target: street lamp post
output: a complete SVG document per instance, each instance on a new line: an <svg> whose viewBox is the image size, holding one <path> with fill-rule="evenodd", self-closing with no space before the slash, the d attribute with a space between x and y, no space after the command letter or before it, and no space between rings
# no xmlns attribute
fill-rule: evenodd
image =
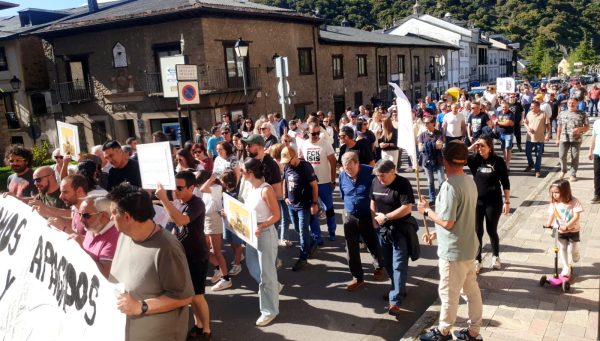
<svg viewBox="0 0 600 341"><path fill-rule="evenodd" d="M513 60L512 62L512 66L513 78L517 77L516 76L517 71L516 68L517 64L516 61Z"/></svg>
<svg viewBox="0 0 600 341"><path fill-rule="evenodd" d="M36 138L36 132L33 123L33 112L29 112L29 127L31 135L34 145L37 143ZM12 88L17 93L20 89L22 81L15 75L14 74L12 78L9 82ZM17 99L12 99L15 100Z"/></svg>
<svg viewBox="0 0 600 341"><path fill-rule="evenodd" d="M435 80L437 85L435 89L436 99L436 101L439 101L441 96L440 95L440 78L442 75L442 61L441 63L442 57L439 56L441 55L436 54L433 58L435 62L435 66L434 64L429 64L429 73L433 74L435 78L433 79Z"/></svg>
<svg viewBox="0 0 600 341"><path fill-rule="evenodd" d="M245 101L245 105L244 109L247 111L248 102L247 95L246 73L245 64L245 60L248 54L249 44L240 37L236 42L234 48L237 56L242 59L242 76L244 93Z"/></svg>
<svg viewBox="0 0 600 341"><path fill-rule="evenodd" d="M19 91L21 84L21 80L16 77L18 76L14 75L12 79L9 82L13 90L18 91Z"/></svg>
<svg viewBox="0 0 600 341"><path fill-rule="evenodd" d="M437 100L439 101L441 97L440 94L440 79L441 73L439 72L440 68L440 55L438 55L436 54L434 58L435 59L436 69L437 91L436 89L437 96Z"/></svg>
<svg viewBox="0 0 600 341"><path fill-rule="evenodd" d="M433 78L434 81L437 77L435 74L435 66L432 64L429 65L429 70L430 74L434 76L434 80ZM436 90L436 94L437 96L437 92Z"/></svg>

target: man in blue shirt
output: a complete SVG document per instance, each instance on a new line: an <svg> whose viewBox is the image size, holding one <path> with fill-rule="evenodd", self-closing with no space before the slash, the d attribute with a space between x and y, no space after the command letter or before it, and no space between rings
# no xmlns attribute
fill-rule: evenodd
<svg viewBox="0 0 600 341"><path fill-rule="evenodd" d="M274 116L276 121L276 125L277 131L279 138L280 141L282 137L282 136L286 135L289 129L289 127L288 123L286 119L282 117L281 113L278 112L274 114Z"/></svg>
<svg viewBox="0 0 600 341"><path fill-rule="evenodd" d="M300 255L298 260L292 268L293 271L298 271L307 264L307 260L310 255L316 248L316 243L312 242L309 228L310 216L318 213L318 188L316 175L311 164L306 161L298 159L297 154L293 148L289 147L284 147L281 152L281 156L280 163L286 165L284 173L284 182L285 200L295 229L299 232L300 238ZM311 242L313 246L311 249Z"/></svg>
<svg viewBox="0 0 600 341"><path fill-rule="evenodd" d="M344 204L345 211L343 215L344 232L349 266L353 279L345 288L349 291L354 291L364 285L364 275L360 255L359 240L361 236L367 246L371 254L378 264L373 276L375 280L380 281L385 279L383 267L384 263L380 247L377 241L370 210L370 197L371 185L374 177L372 172L373 168L369 166L359 164L358 153L351 151L345 153L342 157L342 162L343 170L339 175L340 191Z"/></svg>
<svg viewBox="0 0 600 341"><path fill-rule="evenodd" d="M218 155L216 149L216 145L220 142L225 140L221 134L221 131L219 126L215 126L211 128L211 132L212 136L208 139L207 144L207 148L208 156L212 158L214 160Z"/></svg>

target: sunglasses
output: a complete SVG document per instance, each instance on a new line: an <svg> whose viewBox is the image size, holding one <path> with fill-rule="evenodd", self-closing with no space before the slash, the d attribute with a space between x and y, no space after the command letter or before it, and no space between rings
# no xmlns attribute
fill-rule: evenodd
<svg viewBox="0 0 600 341"><path fill-rule="evenodd" d="M270 128L266 127L261 127L263 128L260 128L258 129L262 131Z"/></svg>
<svg viewBox="0 0 600 341"><path fill-rule="evenodd" d="M187 187L185 186L176 186L176 190L179 191L181 191Z"/></svg>
<svg viewBox="0 0 600 341"><path fill-rule="evenodd" d="M43 176L36 178L32 179L34 183L38 183L42 181L42 179L53 175L51 174Z"/></svg>
<svg viewBox="0 0 600 341"><path fill-rule="evenodd" d="M245 121L246 124L250 124L253 122L251 121Z"/></svg>
<svg viewBox="0 0 600 341"><path fill-rule="evenodd" d="M312 136L319 136L320 132L321 131L316 131L318 132L313 132L309 134Z"/></svg>
<svg viewBox="0 0 600 341"><path fill-rule="evenodd" d="M200 150L195 150L194 149L193 154L200 154L203 152Z"/></svg>
<svg viewBox="0 0 600 341"><path fill-rule="evenodd" d="M57 160L61 160L65 158L62 156L55 156L54 159Z"/></svg>
<svg viewBox="0 0 600 341"><path fill-rule="evenodd" d="M91 218L93 216L101 213L102 212L98 212L94 213L78 213L81 218L86 220Z"/></svg>

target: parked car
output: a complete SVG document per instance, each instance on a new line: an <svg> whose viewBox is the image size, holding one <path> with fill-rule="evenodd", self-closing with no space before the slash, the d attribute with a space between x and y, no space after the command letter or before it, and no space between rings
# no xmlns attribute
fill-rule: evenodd
<svg viewBox="0 0 600 341"><path fill-rule="evenodd" d="M559 77L553 77L548 81L550 85L561 85L563 83L563 79Z"/></svg>
<svg viewBox="0 0 600 341"><path fill-rule="evenodd" d="M581 83L585 85L588 84L592 84L596 81L595 80L594 76L590 75L583 75L585 76L581 76L580 81L581 79Z"/></svg>

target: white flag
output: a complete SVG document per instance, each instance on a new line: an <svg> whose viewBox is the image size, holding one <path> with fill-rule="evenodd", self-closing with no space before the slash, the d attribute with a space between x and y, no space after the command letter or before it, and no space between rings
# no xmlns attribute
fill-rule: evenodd
<svg viewBox="0 0 600 341"><path fill-rule="evenodd" d="M412 164L415 169L418 168L416 154L416 140L413 127L413 116L410 102L398 85L394 83L388 83L394 90L396 98L396 103L398 114L398 141L397 143L398 147L404 149L412 160Z"/></svg>

